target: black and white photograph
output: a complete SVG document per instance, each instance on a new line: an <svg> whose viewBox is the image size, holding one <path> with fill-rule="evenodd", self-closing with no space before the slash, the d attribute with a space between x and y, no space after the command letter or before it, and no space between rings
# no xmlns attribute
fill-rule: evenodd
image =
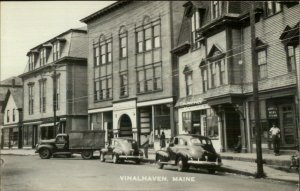
<svg viewBox="0 0 300 191"><path fill-rule="evenodd" d="M0 1L0 8L0 147L0 191L6 191L219 191L300 191L300 38L300 1L146 1L124 0L120 1Z"/></svg>

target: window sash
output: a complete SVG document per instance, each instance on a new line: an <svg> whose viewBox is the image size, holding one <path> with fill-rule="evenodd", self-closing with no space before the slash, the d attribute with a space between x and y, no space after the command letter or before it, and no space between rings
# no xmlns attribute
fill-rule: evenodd
<svg viewBox="0 0 300 191"><path fill-rule="evenodd" d="M296 61L295 54L295 50L293 46L288 46L287 49L287 57L288 71L291 72L296 70Z"/></svg>

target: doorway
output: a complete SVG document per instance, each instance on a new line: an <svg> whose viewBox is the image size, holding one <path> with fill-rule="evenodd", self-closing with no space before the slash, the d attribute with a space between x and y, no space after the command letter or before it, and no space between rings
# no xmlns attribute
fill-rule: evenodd
<svg viewBox="0 0 300 191"><path fill-rule="evenodd" d="M285 104L279 106L280 121L280 125L281 135L282 146L292 147L296 146L297 133L296 128L296 124L295 113L294 108L292 104Z"/></svg>
<svg viewBox="0 0 300 191"><path fill-rule="evenodd" d="M132 127L131 119L130 118L127 114L123 114L120 118L119 127L119 137L128 137L133 138Z"/></svg>

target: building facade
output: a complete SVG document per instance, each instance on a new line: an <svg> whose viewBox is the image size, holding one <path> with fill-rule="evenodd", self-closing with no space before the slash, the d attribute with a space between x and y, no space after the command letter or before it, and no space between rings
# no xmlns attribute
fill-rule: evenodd
<svg viewBox="0 0 300 191"><path fill-rule="evenodd" d="M50 139L55 137L57 133L67 133L72 130L82 130L87 129L87 39L86 29L71 29L31 49L28 53L28 63L25 72L20 76L23 81L23 109L23 147L34 147L39 140L44 139Z"/></svg>
<svg viewBox="0 0 300 191"><path fill-rule="evenodd" d="M1 109L0 118L0 138L1 148L5 147L9 147L9 140L13 140L14 139L17 147L18 142L17 141L17 136L13 136L13 133L11 133L17 130L9 130L6 126L4 131L3 125L8 122L6 121L5 123L5 112L4 105L6 105L7 95L8 95L8 91L13 92L17 91L22 90L23 86L22 83L22 79L18 77L11 77L9 78L4 80L0 82L0 111ZM15 127L11 127L9 128L13 128Z"/></svg>
<svg viewBox="0 0 300 191"><path fill-rule="evenodd" d="M181 29L177 45L172 51L177 58L179 67L179 98L176 104L178 111L179 133L194 133L209 136L213 141L217 150L222 151L232 150L240 143L241 150L251 152L255 147L254 114L252 80L251 43L249 11L250 11L250 2L219 1L203 2L192 2L184 4L185 13L182 20ZM281 147L296 148L297 133L297 109L296 64L299 68L299 17L296 16L300 9L298 2L270 2L259 2L255 3L256 31L256 55L259 68L259 87L260 113L262 133L262 147L270 150L270 138L268 132L273 122L281 128Z"/></svg>
<svg viewBox="0 0 300 191"><path fill-rule="evenodd" d="M179 32L179 27L183 12L182 6L183 2L151 1L146 2L132 1L119 1L81 20L88 25L89 45L88 68L88 90L89 97L88 102L89 124L89 129L99 129L108 130L108 137L132 137L143 144L146 135L153 131L156 139L163 131L168 139L176 131L173 106L176 100L176 93L173 84L176 83L176 65L170 51L174 46Z"/></svg>

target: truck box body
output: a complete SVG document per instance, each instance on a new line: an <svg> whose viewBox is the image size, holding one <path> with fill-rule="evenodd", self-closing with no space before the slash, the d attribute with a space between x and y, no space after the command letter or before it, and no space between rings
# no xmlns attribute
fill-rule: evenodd
<svg viewBox="0 0 300 191"><path fill-rule="evenodd" d="M69 149L100 149L104 147L105 143L105 131L101 131L97 130L98 131L92 130L94 131L89 130L91 131L71 131L69 134Z"/></svg>

